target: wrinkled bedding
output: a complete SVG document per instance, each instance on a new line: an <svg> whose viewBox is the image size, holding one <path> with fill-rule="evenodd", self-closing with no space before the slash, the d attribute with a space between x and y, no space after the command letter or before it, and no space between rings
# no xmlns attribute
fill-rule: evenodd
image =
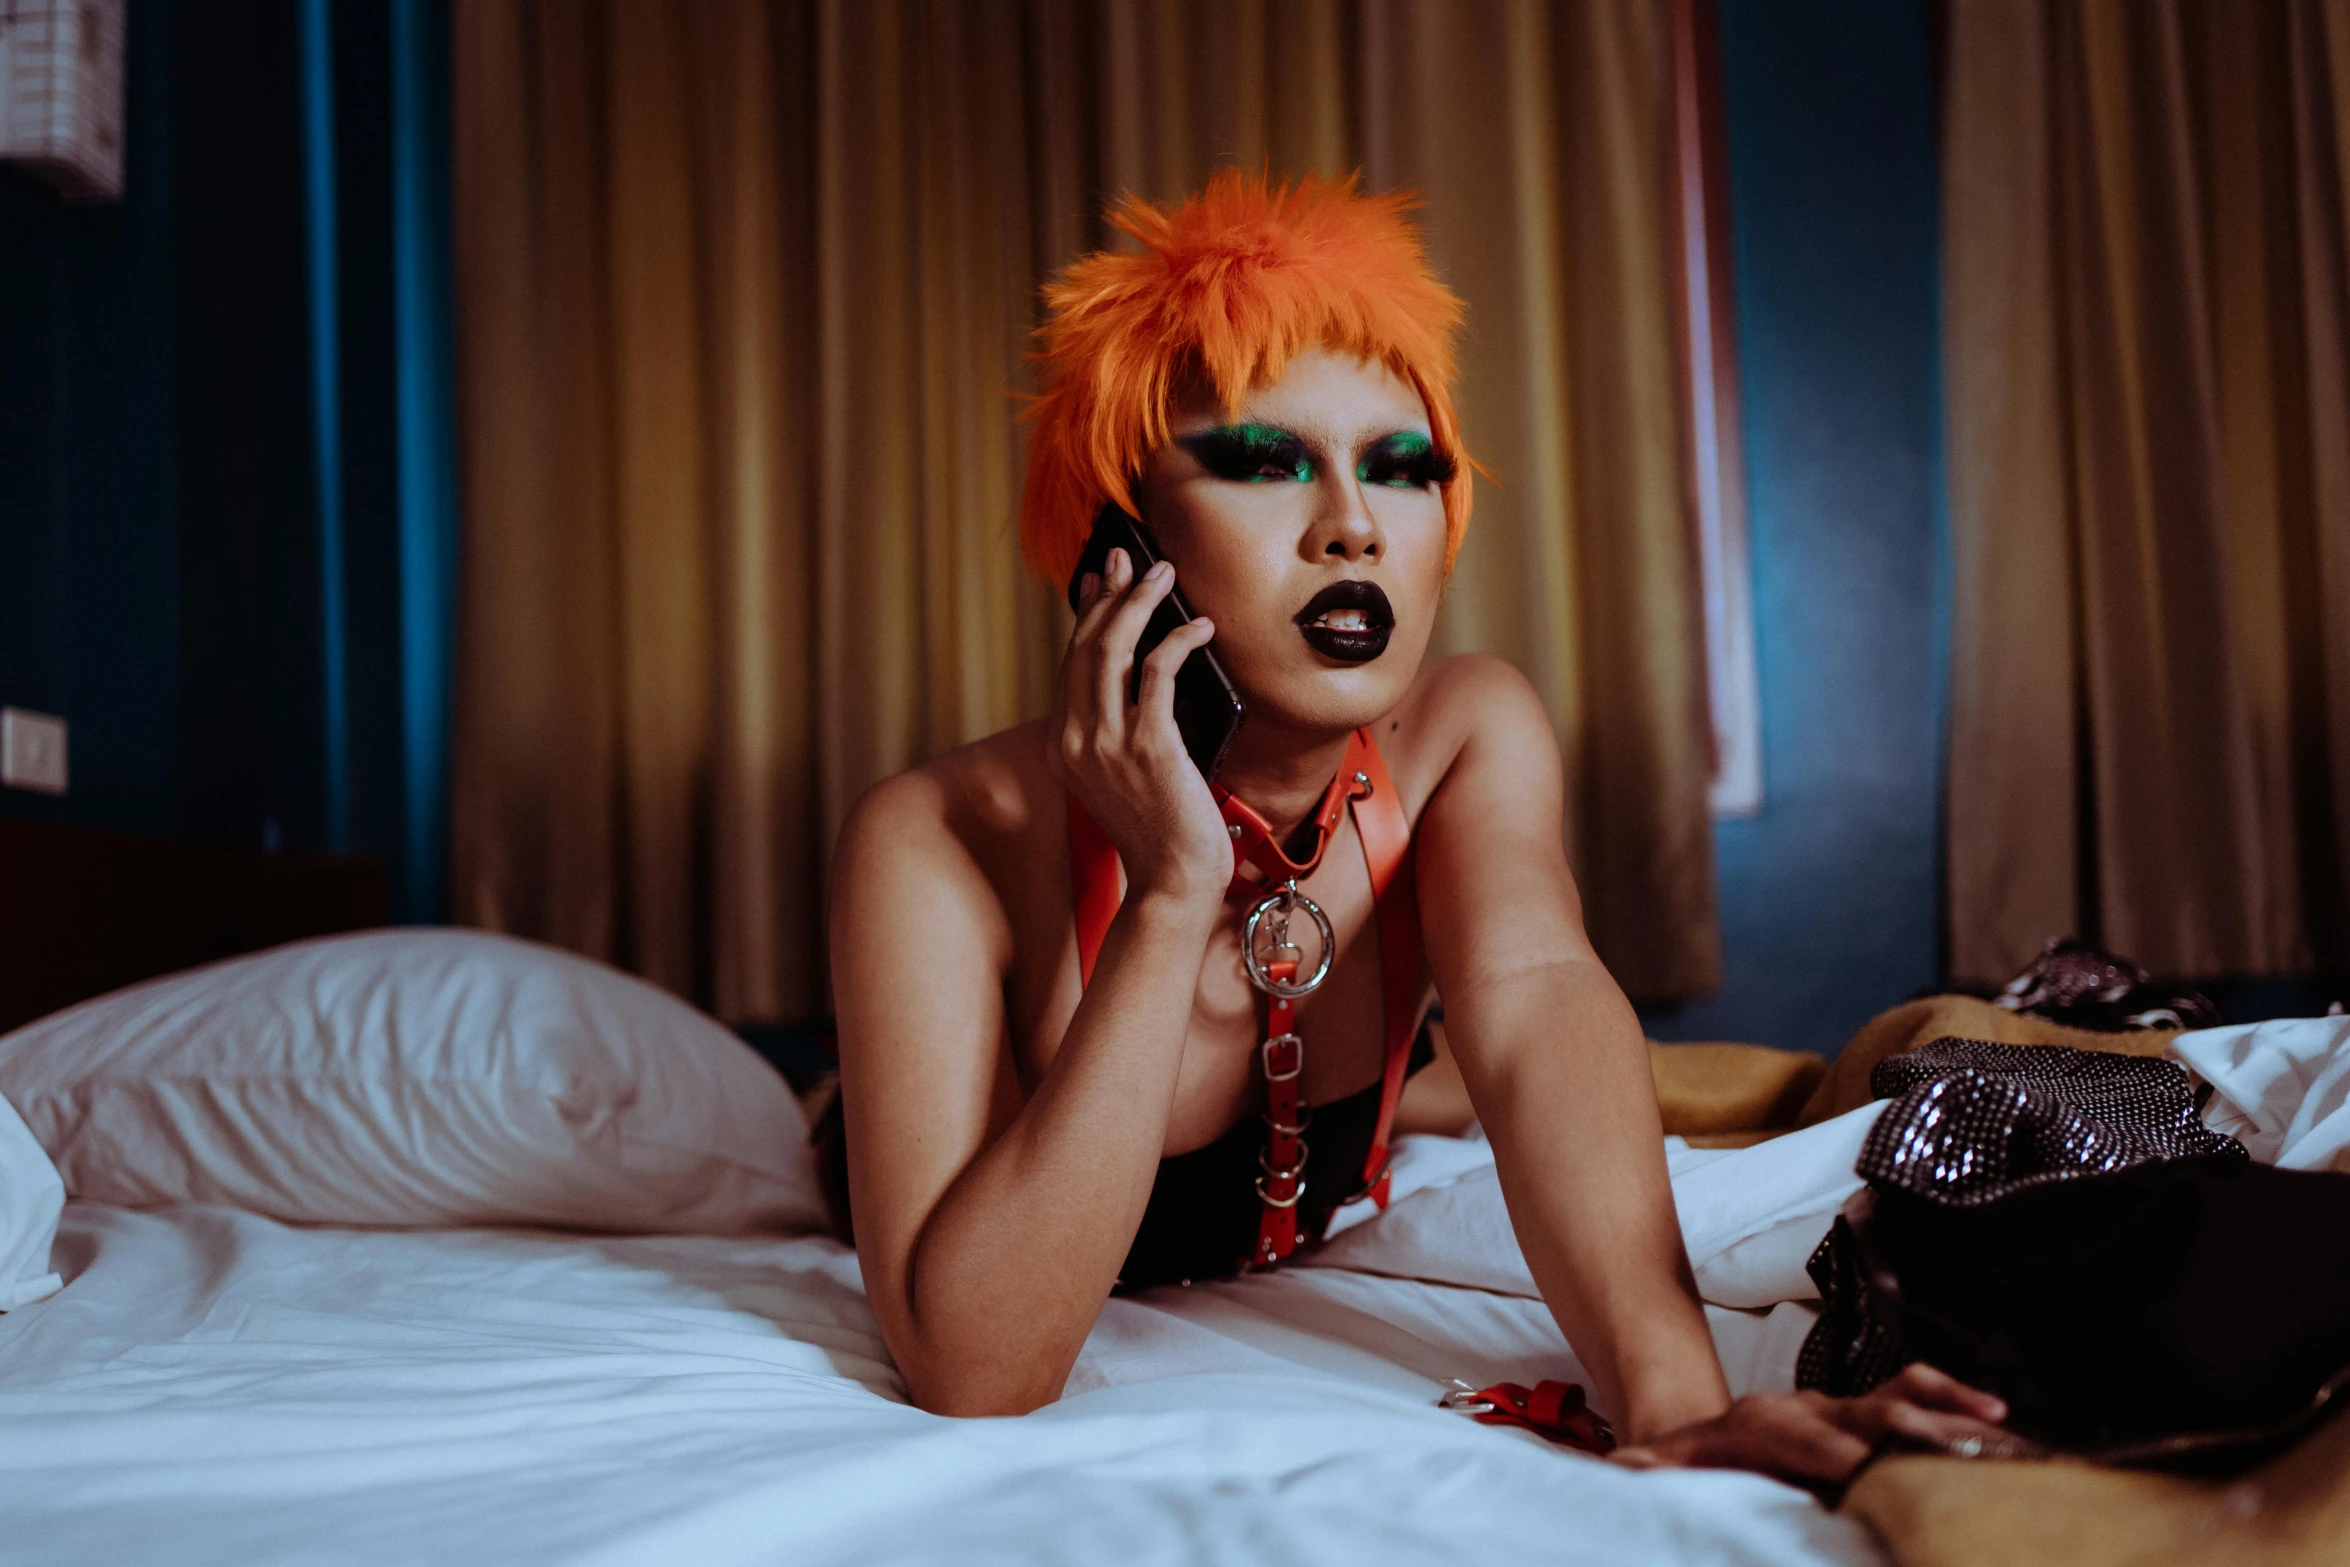
<svg viewBox="0 0 2350 1567"><path fill-rule="evenodd" d="M1444 1384L1582 1376L1539 1300L1327 1265L1110 1301L1060 1402L1022 1420L945 1421L907 1406L864 1300L855 1256L828 1239L609 1238L522 1231L365 1232L295 1228L220 1207L186 1206L139 1212L77 1202L67 1206L56 1255L68 1286L50 1301L0 1317L0 1559L33 1562L1073 1562L1584 1562L1861 1563L1879 1560L1866 1530L1763 1478L1727 1473L1636 1474L1434 1408ZM1734 1379L1784 1388L1809 1312L1789 1305L1774 1313L1710 1312ZM1476 1169L1481 1154L1448 1145L1434 1166Z"/></svg>
<svg viewBox="0 0 2350 1567"><path fill-rule="evenodd" d="M1482 1143L1416 1138L1399 1150L1394 1208L1281 1273L1109 1301L1060 1402L1020 1420L945 1421L907 1405L864 1299L855 1256L826 1238L589 1237L528 1230L363 1231L293 1227L223 1207L66 1205L52 1260L65 1288L0 1316L0 1562L698 1562L1279 1562L1311 1567L1418 1561L1857 1563L1881 1561L1875 1535L1797 1491L1748 1474L1627 1471L1435 1408L1448 1382L1586 1380L1524 1274ZM1811 1316L1799 1264L1854 1184L1851 1160L1875 1113L1871 1107L1738 1152L1670 1148L1677 1201L1723 1363L1736 1390L1785 1390ZM2175 1055L2215 1086L2206 1120L2282 1163L2332 1164L2350 1139L2350 1024L2334 1019L2180 1038ZM1947 1561L1968 1520L2010 1517L1974 1493L1996 1467L1904 1458L1865 1476L1854 1502L1908 1562ZM2118 1481L2088 1473L2062 1510L2024 1509L2048 1537L2016 1558L2083 1563ZM2337 1460L2327 1467L2288 1521L2325 1535L2344 1495ZM2181 1501L2177 1529L2226 1536L2218 1490Z"/></svg>
<svg viewBox="0 0 2350 1567"><path fill-rule="evenodd" d="M1703 1300L1718 1306L1750 1309L1819 1298L1804 1264L1827 1232L1838 1209L1863 1185L1853 1168L1862 1145L1884 1107L1881 1102L1745 1149L1697 1149L1667 1138L1667 1156L1683 1238ZM1321 1264L1484 1289L1532 1299L1540 1295L1517 1245L1489 1150L1471 1164L1472 1152L1486 1145L1454 1139L1414 1139L1401 1144L1396 1167L1396 1202L1379 1223L1341 1232L1313 1259Z"/></svg>
<svg viewBox="0 0 2350 1567"><path fill-rule="evenodd" d="M2201 1118L2210 1129L2237 1137L2255 1160L2289 1169L2350 1170L2350 1017L2277 1020L2190 1032L2176 1037L2170 1053L2215 1091Z"/></svg>

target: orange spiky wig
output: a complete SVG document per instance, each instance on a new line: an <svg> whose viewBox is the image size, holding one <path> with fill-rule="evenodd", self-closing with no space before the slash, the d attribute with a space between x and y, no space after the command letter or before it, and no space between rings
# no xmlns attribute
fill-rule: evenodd
<svg viewBox="0 0 2350 1567"><path fill-rule="evenodd" d="M1139 243L1140 253L1097 252L1077 260L1044 290L1050 316L1039 331L1048 385L1035 404L1021 523L1022 550L1033 571L1065 585L1105 500L1135 509L1131 486L1149 455L1170 440L1169 403L1186 376L1203 373L1230 413L1249 389L1277 382L1293 356L1318 346L1382 363L1417 390L1428 413L1432 446L1458 466L1444 490L1448 570L1466 531L1471 503L1470 469L1450 395L1456 369L1451 340L1464 306L1430 271L1404 195L1360 195L1354 178L1285 183L1227 168L1172 211L1130 195L1107 216L1110 224Z"/></svg>

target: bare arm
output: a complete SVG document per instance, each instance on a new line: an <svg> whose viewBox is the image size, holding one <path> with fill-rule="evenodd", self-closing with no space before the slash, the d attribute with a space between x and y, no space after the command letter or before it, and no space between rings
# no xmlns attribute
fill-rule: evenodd
<svg viewBox="0 0 2350 1567"><path fill-rule="evenodd" d="M1052 734L1058 770L1119 847L1130 885L1082 1002L1024 1105L1005 1081L1010 1057L1002 989L1011 938L994 894L919 775L892 781L861 805L844 831L834 883L833 966L859 1255L881 1330L917 1404L941 1414L1019 1414L1056 1398L1112 1286L1148 1199L1172 1103L1198 974L1230 870L1230 846L1208 789L1183 754L1171 715L1172 674L1213 631L1201 621L1172 636L1147 660L1139 703L1126 702L1126 680L1141 622L1172 580L1129 585L1122 555L1113 558L1113 583L1078 621Z"/></svg>
<svg viewBox="0 0 2350 1567"><path fill-rule="evenodd" d="M2002 1402L1919 1364L1864 1398L1752 1394L1731 1403L1685 1256L1671 1200L1651 1072L1638 1020L1588 944L1561 841L1562 777L1547 717L1522 679L1505 667L1478 661L1451 710L1465 714L1471 729L1425 810L1420 829L1420 890L1428 950L1445 1003L1453 1052L1496 1152L1497 1171L1528 1266L1628 1445L1616 1455L1627 1464L1754 1468L1804 1482L1845 1480L1878 1440L1895 1433L1935 1444L2001 1441Z"/></svg>
<svg viewBox="0 0 2350 1567"><path fill-rule="evenodd" d="M1562 842L1563 782L1555 738L1534 693L1507 667L1481 661L1459 677L1470 732L1426 807L1419 828L1420 895L1429 956L1444 1004L1451 1046L1494 1151L1506 1201L1530 1270L1624 1438L1635 1441L1719 1414L1730 1401L1681 1242L1662 1150L1662 1132L1644 1038L1631 1008L1590 947Z"/></svg>

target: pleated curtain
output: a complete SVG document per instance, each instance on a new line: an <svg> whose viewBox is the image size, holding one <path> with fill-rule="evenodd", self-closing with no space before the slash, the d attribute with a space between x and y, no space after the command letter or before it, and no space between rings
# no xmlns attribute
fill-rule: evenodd
<svg viewBox="0 0 2350 1567"><path fill-rule="evenodd" d="M2170 975L2275 975L2350 967L2350 281L2344 176L2350 149L2350 4L2340 0L1970 0L1947 7L1944 154L1948 448L1955 568L1949 831L1951 967L1965 978L2004 978L2054 935L2082 933Z"/></svg>
<svg viewBox="0 0 2350 1567"><path fill-rule="evenodd" d="M1677 377L1669 16L1661 3L1549 5L1492 0L932 0L472 0L454 11L455 182L464 545L452 821L456 916L620 962L738 1022L807 1018L827 1009L822 923L827 845L848 807L877 779L1046 710L1066 624L1050 589L1024 577L1015 542L1028 350L1041 280L1104 237L1100 208L1122 190L1178 198L1226 163L1284 174L1362 170L1369 188L1413 187L1437 267L1471 305L1461 402L1471 447L1493 470L1444 607L1436 649L1498 652L1532 677L1557 724L1572 783L1569 836L1600 950L1635 995L1692 995L1716 983L1703 644Z"/></svg>

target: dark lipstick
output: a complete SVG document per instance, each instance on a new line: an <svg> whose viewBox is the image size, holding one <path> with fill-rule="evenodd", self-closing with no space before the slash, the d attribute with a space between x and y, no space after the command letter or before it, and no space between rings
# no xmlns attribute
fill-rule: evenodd
<svg viewBox="0 0 2350 1567"><path fill-rule="evenodd" d="M1309 645L1324 656L1347 663L1362 663L1377 659L1386 649L1396 620L1384 590L1373 582L1347 578L1324 587L1293 617ZM1351 623L1340 626L1319 623L1327 616ZM1359 614L1352 616L1341 614L1350 610Z"/></svg>

